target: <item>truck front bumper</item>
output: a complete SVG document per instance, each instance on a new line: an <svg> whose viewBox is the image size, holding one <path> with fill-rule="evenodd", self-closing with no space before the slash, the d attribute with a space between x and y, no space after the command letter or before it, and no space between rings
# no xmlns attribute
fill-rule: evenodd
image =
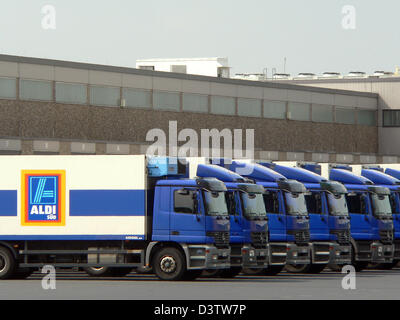
<svg viewBox="0 0 400 320"><path fill-rule="evenodd" d="M375 242L371 244L372 258L372 262L377 263L389 263L393 261L395 249L395 245L393 244L383 244L379 242Z"/></svg>
<svg viewBox="0 0 400 320"><path fill-rule="evenodd" d="M242 266L246 268L266 268L268 265L269 255L269 251L268 247L266 248L255 248L250 245L244 245L242 249L242 254L243 262Z"/></svg>
<svg viewBox="0 0 400 320"><path fill-rule="evenodd" d="M272 243L271 241L268 245L269 253L269 265L285 265L287 260L288 244L284 242L278 242Z"/></svg>
<svg viewBox="0 0 400 320"><path fill-rule="evenodd" d="M287 259L286 264L302 265L303 264L310 264L311 260L311 253L310 246L309 244L305 245L300 245L293 243L288 243L287 246Z"/></svg>
<svg viewBox="0 0 400 320"><path fill-rule="evenodd" d="M330 243L330 255L329 264L336 264L338 265L351 264L352 256L352 251L351 246L350 244L346 245L342 245L337 243Z"/></svg>
<svg viewBox="0 0 400 320"><path fill-rule="evenodd" d="M218 248L214 246L210 245L186 245L187 255L187 270L202 269L225 269L230 268L230 258L231 248Z"/></svg>
<svg viewBox="0 0 400 320"><path fill-rule="evenodd" d="M372 242L368 241L357 241L356 244L355 261L363 261L375 263L389 263L393 261L395 247L394 244L384 244L379 241Z"/></svg>

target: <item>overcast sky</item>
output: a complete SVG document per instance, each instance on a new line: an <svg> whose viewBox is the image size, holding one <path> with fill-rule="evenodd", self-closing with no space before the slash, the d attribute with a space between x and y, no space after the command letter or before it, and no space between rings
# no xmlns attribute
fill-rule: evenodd
<svg viewBox="0 0 400 320"><path fill-rule="evenodd" d="M274 68L283 73L284 57L287 58L286 69L287 73L337 71L344 73L351 71L364 71L370 73L376 70L394 71L395 66L400 64L400 1L396 0L243 0L89 0L47 0L0 0L0 53L17 55L134 67L136 59L147 58L228 57L232 73L251 72L262 72L264 68ZM55 29L44 29L42 23L46 15L41 11L44 5L53 5L56 13ZM343 19L347 28L352 25L351 15L341 12L346 4L355 8L355 29L343 28Z"/></svg>

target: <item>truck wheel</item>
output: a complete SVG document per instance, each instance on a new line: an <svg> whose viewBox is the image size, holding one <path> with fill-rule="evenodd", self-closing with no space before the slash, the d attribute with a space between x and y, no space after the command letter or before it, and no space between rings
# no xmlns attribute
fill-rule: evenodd
<svg viewBox="0 0 400 320"><path fill-rule="evenodd" d="M224 269L220 272L219 277L224 278L233 278L240 274L242 270L242 268L240 267L232 267L228 269Z"/></svg>
<svg viewBox="0 0 400 320"><path fill-rule="evenodd" d="M390 270L397 266L398 262L399 261L394 261L396 262L388 263L370 264L370 266L372 269L385 270Z"/></svg>
<svg viewBox="0 0 400 320"><path fill-rule="evenodd" d="M12 253L7 249L3 247L0 247L0 279L7 279L11 278L15 270L16 266L15 259Z"/></svg>
<svg viewBox="0 0 400 320"><path fill-rule="evenodd" d="M309 270L311 266L310 264L303 264L301 265L286 265L285 268L287 272L296 273L307 273Z"/></svg>
<svg viewBox="0 0 400 320"><path fill-rule="evenodd" d="M85 267L84 269L87 274L94 277L110 276L112 273L112 268L108 267Z"/></svg>
<svg viewBox="0 0 400 320"><path fill-rule="evenodd" d="M268 266L268 267L263 269L263 275L270 276L274 276L278 274L283 270L285 266L284 265L282 266Z"/></svg>
<svg viewBox="0 0 400 320"><path fill-rule="evenodd" d="M156 253L153 259L152 267L154 272L158 278L162 280L173 281L181 280L186 272L186 265L183 254L179 250L175 248L164 248Z"/></svg>
<svg viewBox="0 0 400 320"><path fill-rule="evenodd" d="M201 276L203 270L187 270L184 275L182 279L185 281L192 281L196 279Z"/></svg>

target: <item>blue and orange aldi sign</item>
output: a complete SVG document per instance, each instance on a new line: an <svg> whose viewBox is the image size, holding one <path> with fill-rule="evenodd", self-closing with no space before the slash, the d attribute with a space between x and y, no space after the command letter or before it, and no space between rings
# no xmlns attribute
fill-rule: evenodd
<svg viewBox="0 0 400 320"><path fill-rule="evenodd" d="M25 226L65 226L65 170L23 170L21 176L21 223Z"/></svg>

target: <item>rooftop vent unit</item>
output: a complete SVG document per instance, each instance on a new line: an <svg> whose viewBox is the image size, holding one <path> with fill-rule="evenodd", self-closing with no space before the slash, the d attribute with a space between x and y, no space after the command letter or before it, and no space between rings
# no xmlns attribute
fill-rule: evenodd
<svg viewBox="0 0 400 320"><path fill-rule="evenodd" d="M290 78L290 74L282 73L274 73L273 75L273 79L282 80L288 80Z"/></svg>
<svg viewBox="0 0 400 320"><path fill-rule="evenodd" d="M341 76L341 74L337 72L325 72L322 74L322 78L340 78Z"/></svg>
<svg viewBox="0 0 400 320"><path fill-rule="evenodd" d="M316 78L316 74L312 73L308 73L304 72L303 73L299 73L295 79L312 79Z"/></svg>
<svg viewBox="0 0 400 320"><path fill-rule="evenodd" d="M384 77L391 77L395 75L393 72L381 71L375 71L373 75L373 76Z"/></svg>
<svg viewBox="0 0 400 320"><path fill-rule="evenodd" d="M367 76L365 72L355 71L350 71L346 77L357 78L365 78Z"/></svg>

